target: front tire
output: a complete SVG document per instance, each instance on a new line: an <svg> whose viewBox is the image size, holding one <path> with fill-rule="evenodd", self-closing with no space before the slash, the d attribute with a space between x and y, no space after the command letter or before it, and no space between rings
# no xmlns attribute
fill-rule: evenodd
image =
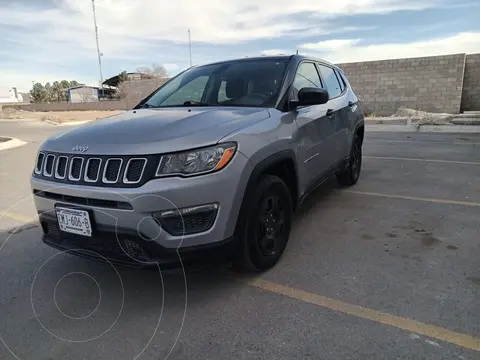
<svg viewBox="0 0 480 360"><path fill-rule="evenodd" d="M356 135L351 149L349 162L347 168L337 175L337 179L340 184L344 186L351 186L356 184L359 178L361 169L362 161L362 140L360 136Z"/></svg>
<svg viewBox="0 0 480 360"><path fill-rule="evenodd" d="M289 189L283 180L276 176L268 175L261 178L256 185L251 197L247 199L240 219L238 232L239 250L236 257L236 265L241 269L252 272L257 272L264 271L274 266L281 257L286 247L289 237L291 227L292 209L293 209L291 195Z"/></svg>

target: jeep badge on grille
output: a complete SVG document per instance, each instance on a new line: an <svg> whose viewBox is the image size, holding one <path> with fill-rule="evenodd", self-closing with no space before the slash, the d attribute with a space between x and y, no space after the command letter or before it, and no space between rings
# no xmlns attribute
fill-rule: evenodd
<svg viewBox="0 0 480 360"><path fill-rule="evenodd" d="M73 146L72 150L76 152L86 152L88 150L88 146L76 145L74 146Z"/></svg>

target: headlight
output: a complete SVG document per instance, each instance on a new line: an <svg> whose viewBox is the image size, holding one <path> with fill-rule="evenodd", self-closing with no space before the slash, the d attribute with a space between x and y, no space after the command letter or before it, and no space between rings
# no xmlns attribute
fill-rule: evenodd
<svg viewBox="0 0 480 360"><path fill-rule="evenodd" d="M236 150L236 143L227 143L205 148L188 151L179 153L164 155L161 157L159 165L156 172L156 176L158 177L170 175L183 175L185 176L194 175L217 171L223 168L227 165L234 155Z"/></svg>

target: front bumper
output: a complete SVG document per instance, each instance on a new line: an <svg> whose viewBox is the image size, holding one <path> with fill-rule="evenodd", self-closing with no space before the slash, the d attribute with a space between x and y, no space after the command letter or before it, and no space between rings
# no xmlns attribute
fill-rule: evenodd
<svg viewBox="0 0 480 360"><path fill-rule="evenodd" d="M128 235L129 240L142 245L149 253L148 259L156 259L155 253L162 254L171 253L178 259L177 250L186 251L222 243L227 239L232 238L246 185L252 169L250 162L242 153L238 152L225 169L219 172L196 177L184 178L171 177L152 180L137 188L110 188L65 184L61 184L32 177L31 184L34 194L34 201L42 223L53 231L44 235L44 241L52 246L64 249L72 248L66 242L76 240L74 235L62 232L57 234L58 225L56 223L55 206L60 205L66 207L70 206L89 211L92 223L94 236L90 238L81 236L85 243L93 239L116 238L117 234ZM206 231L178 236L162 228L157 220L151 216L155 213L191 207L201 206L207 204L218 204L217 212L212 226ZM80 239L75 247L83 247ZM59 242L58 237L65 238ZM52 240L52 236L58 240Z"/></svg>
<svg viewBox="0 0 480 360"><path fill-rule="evenodd" d="M134 267L147 267L159 265L162 269L168 268L224 261L231 259L235 249L233 239L231 238L211 244L185 248L173 249L164 248L155 242L145 240L136 233L128 229L97 225L92 238L63 232L59 229L56 217L43 214L39 214L39 218L43 232L42 240L45 244L73 255L115 264Z"/></svg>

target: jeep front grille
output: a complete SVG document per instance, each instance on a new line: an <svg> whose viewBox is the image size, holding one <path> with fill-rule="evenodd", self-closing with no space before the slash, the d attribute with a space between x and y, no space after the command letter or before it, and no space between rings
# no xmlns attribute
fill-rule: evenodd
<svg viewBox="0 0 480 360"><path fill-rule="evenodd" d="M119 178L119 175L122 163L122 159L118 158L111 158L106 161L106 163L103 175L103 182L106 183L112 184L117 182Z"/></svg>
<svg viewBox="0 0 480 360"><path fill-rule="evenodd" d="M147 161L145 158L133 158L128 161L124 174L123 181L123 182L132 184L137 183L141 180Z"/></svg>
<svg viewBox="0 0 480 360"><path fill-rule="evenodd" d="M73 157L71 160L70 164L69 175L68 177L70 181L79 181L81 178L82 169L84 160L82 157Z"/></svg>
<svg viewBox="0 0 480 360"><path fill-rule="evenodd" d="M42 173L42 169L45 156L45 154L41 152L38 155L35 168L35 173L38 175Z"/></svg>
<svg viewBox="0 0 480 360"><path fill-rule="evenodd" d="M43 175L47 177L51 177L52 176L55 159L55 155L51 154L48 154L46 157L45 164L43 172Z"/></svg>
<svg viewBox="0 0 480 360"><path fill-rule="evenodd" d="M102 160L103 159L97 158L89 158L86 164L84 180L87 182L94 182L98 181L100 172L100 168Z"/></svg>
<svg viewBox="0 0 480 360"><path fill-rule="evenodd" d="M106 187L137 187L142 185L155 176L155 172L160 158L158 155L134 156L115 156L93 155L61 154L57 153L39 152L35 164L33 176L51 181L70 184Z"/></svg>
<svg viewBox="0 0 480 360"><path fill-rule="evenodd" d="M66 175L67 166L68 158L67 156L59 156L57 159L55 170L55 177L59 179L64 179Z"/></svg>

